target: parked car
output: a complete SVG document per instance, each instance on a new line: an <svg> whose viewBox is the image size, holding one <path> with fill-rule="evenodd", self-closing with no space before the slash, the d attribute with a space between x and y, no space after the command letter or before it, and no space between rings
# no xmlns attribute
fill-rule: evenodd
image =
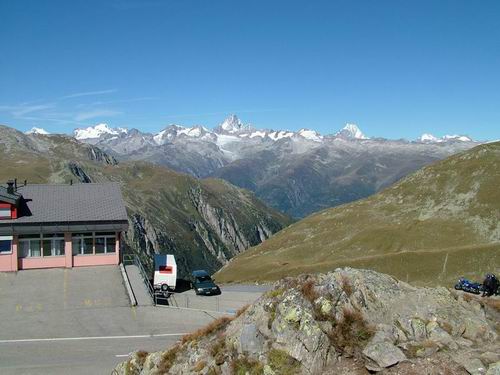
<svg viewBox="0 0 500 375"><path fill-rule="evenodd" d="M217 295L221 294L221 290L214 282L209 274L204 270L197 270L192 272L192 286L195 291L196 295Z"/></svg>

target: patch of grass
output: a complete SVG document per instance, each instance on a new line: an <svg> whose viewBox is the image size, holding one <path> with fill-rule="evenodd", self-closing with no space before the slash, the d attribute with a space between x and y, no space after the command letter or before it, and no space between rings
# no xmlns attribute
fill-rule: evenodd
<svg viewBox="0 0 500 375"><path fill-rule="evenodd" d="M284 288L279 288L271 290L270 290L265 293L265 297L268 298L276 298L281 296L284 294L285 290Z"/></svg>
<svg viewBox="0 0 500 375"><path fill-rule="evenodd" d="M186 344L186 343L199 341L202 338L219 331L225 328L234 318L230 317L221 317L211 322L205 327L201 328L194 332L186 335L182 337L181 342L182 344Z"/></svg>
<svg viewBox="0 0 500 375"><path fill-rule="evenodd" d="M138 350L135 354L138 365L141 367L143 366L149 353L145 351L141 350L139 352Z"/></svg>
<svg viewBox="0 0 500 375"><path fill-rule="evenodd" d="M342 275L341 278L341 287L345 294L349 297L351 296L354 290L352 285L349 279L346 275Z"/></svg>
<svg viewBox="0 0 500 375"><path fill-rule="evenodd" d="M236 311L235 318L238 318L239 317L247 311L250 306L248 303L247 305L245 305Z"/></svg>
<svg viewBox="0 0 500 375"><path fill-rule="evenodd" d="M294 358L289 355L285 351L278 349L273 348L269 351L268 356L268 364L277 375L288 375L295 374L299 373L300 367L300 363Z"/></svg>
<svg viewBox="0 0 500 375"><path fill-rule="evenodd" d="M163 374L167 373L173 365L175 361L177 356L181 349L181 346L177 344L172 348L163 354L160 361L158 365L158 373Z"/></svg>
<svg viewBox="0 0 500 375"><path fill-rule="evenodd" d="M206 366L206 361L202 360L201 360L197 362L193 368L193 371L198 372L202 371Z"/></svg>
<svg viewBox="0 0 500 375"><path fill-rule="evenodd" d="M315 286L315 281L313 278L309 278L309 279L305 281L300 290L305 299L306 299L313 304L315 300L319 297L319 293L316 291Z"/></svg>
<svg viewBox="0 0 500 375"><path fill-rule="evenodd" d="M224 363L226 349L226 340L224 335L220 335L210 348L210 353L213 358L214 358L217 365L222 365L220 364Z"/></svg>
<svg viewBox="0 0 500 375"><path fill-rule="evenodd" d="M342 318L336 322L329 336L331 342L340 352L352 355L360 351L361 348L365 346L366 342L372 337L375 332L374 328L366 322L363 315L359 310L344 308L343 311Z"/></svg>
<svg viewBox="0 0 500 375"><path fill-rule="evenodd" d="M231 364L232 374L235 375L262 375L264 366L260 362L247 357L242 357L233 360Z"/></svg>

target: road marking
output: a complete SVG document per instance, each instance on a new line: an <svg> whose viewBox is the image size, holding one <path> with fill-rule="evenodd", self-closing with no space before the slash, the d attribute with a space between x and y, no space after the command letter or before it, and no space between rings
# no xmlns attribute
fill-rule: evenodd
<svg viewBox="0 0 500 375"><path fill-rule="evenodd" d="M165 333L163 334L135 335L125 336L105 336L83 337L76 337L54 338L25 339L0 340L0 344L17 343L45 342L69 341L92 340L118 339L124 339L147 338L166 337L183 336L187 333Z"/></svg>
<svg viewBox="0 0 500 375"><path fill-rule="evenodd" d="M121 355L119 354L114 356L119 358L122 357L127 357L131 356L134 352L131 352L127 354L122 354Z"/></svg>

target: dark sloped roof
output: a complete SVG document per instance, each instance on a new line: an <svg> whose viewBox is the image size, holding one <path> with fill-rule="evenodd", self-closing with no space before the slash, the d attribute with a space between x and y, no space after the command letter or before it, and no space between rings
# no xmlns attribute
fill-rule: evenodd
<svg viewBox="0 0 500 375"><path fill-rule="evenodd" d="M21 196L21 194L17 193L12 194L8 193L7 188L3 186L0 186L0 201L12 204L17 204Z"/></svg>
<svg viewBox="0 0 500 375"><path fill-rule="evenodd" d="M87 184L61 185L35 184L18 187L18 193L22 194L26 207L27 212L17 219L0 221L0 225L62 223L66 224L88 222L108 222L127 221L127 214L119 185L115 183L91 183Z"/></svg>

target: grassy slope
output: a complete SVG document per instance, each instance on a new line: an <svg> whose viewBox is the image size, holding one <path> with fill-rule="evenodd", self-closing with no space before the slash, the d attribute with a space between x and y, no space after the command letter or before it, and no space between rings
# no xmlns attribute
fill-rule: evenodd
<svg viewBox="0 0 500 375"><path fill-rule="evenodd" d="M500 272L500 142L480 146L424 168L395 185L367 199L317 213L283 230L262 244L247 251L234 259L216 275L218 282L248 281L267 281L305 272L324 271L346 265L373 269L393 275L401 279L426 285L451 283L458 276L480 277L487 271Z"/></svg>

